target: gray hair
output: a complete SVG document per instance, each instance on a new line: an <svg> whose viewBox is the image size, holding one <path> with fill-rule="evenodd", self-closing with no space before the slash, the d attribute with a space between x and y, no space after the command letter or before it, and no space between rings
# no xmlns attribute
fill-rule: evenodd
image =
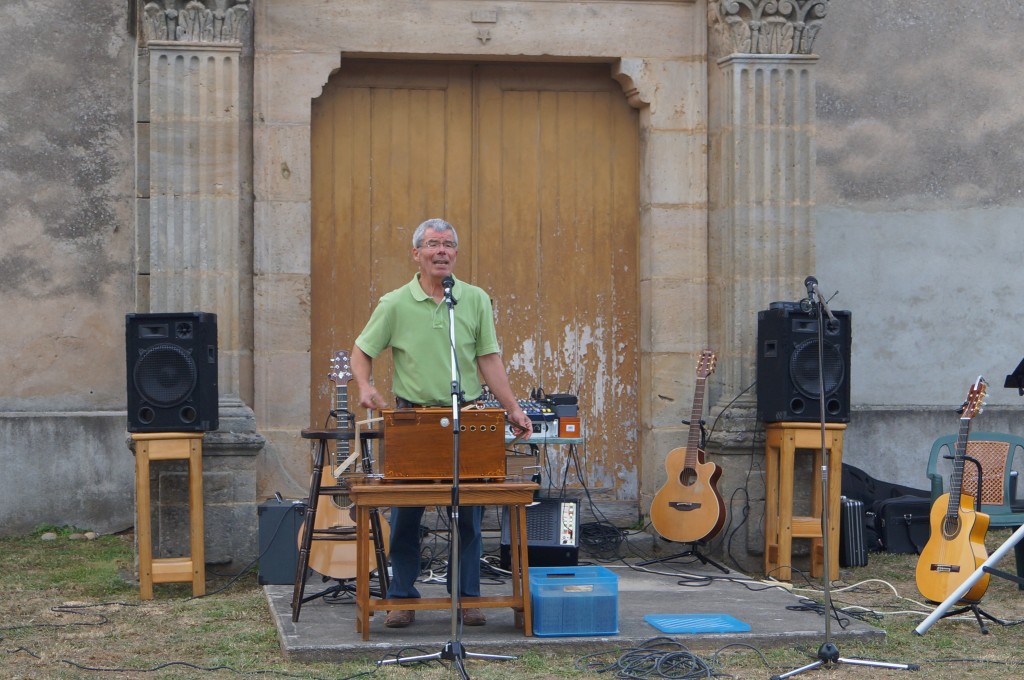
<svg viewBox="0 0 1024 680"><path fill-rule="evenodd" d="M424 233L429 229L444 233L451 233L453 242L458 246L458 237L455 228L451 224L444 220L439 218L432 218L421 223L414 232L412 239L413 248L417 249L422 247L423 237Z"/></svg>

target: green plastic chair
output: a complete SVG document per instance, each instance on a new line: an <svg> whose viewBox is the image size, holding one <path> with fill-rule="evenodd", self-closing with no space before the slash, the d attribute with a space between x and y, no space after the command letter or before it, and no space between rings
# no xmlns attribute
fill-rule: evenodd
<svg viewBox="0 0 1024 680"><path fill-rule="evenodd" d="M982 467L981 500L980 511L990 516L990 527L1016 527L1024 524L1024 498L1017 500L1018 470L1014 469L1015 460L1024 467L1024 448L1024 437L996 432L971 432L968 437L966 455L978 460ZM931 497L933 501L945 492L945 479L952 470L952 461L944 458L954 456L958 435L947 435L936 440L932 447L927 467L927 473L931 487ZM977 496L977 466L965 460L961 492Z"/></svg>

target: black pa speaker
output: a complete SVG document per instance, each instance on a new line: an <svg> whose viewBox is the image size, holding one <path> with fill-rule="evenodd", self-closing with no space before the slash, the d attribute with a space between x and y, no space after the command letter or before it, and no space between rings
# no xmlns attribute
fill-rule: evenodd
<svg viewBox="0 0 1024 680"><path fill-rule="evenodd" d="M794 421L820 422L819 347L817 314L803 310L798 302L772 303L769 309L758 312L757 369L757 395L758 417L765 422ZM822 351L822 372L826 422L850 422L851 315L849 311L832 311L837 323L833 324L826 318Z"/></svg>
<svg viewBox="0 0 1024 680"><path fill-rule="evenodd" d="M218 426L217 339L216 314L191 311L187 313L126 314L127 400L128 432L183 432L216 430Z"/></svg>

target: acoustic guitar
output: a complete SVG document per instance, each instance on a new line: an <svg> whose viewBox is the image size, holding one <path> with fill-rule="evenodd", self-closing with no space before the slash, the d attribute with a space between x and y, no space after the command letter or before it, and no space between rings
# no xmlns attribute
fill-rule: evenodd
<svg viewBox="0 0 1024 680"><path fill-rule="evenodd" d="M933 504L930 515L931 535L919 557L916 569L916 583L921 595L933 602L943 602L988 559L984 541L989 524L989 515L975 511L975 497L961 492L970 422L981 411L987 388L986 380L980 376L971 387L962 409L948 492L938 497ZM986 574L963 596L962 601L971 604L979 602L986 592L990 576Z"/></svg>
<svg viewBox="0 0 1024 680"><path fill-rule="evenodd" d="M322 575L339 580L352 579L357 577L357 553L355 512L347 493L339 493L329 497L329 501L318 504L314 525L316 531L329 530L342 540L321 540L312 542L309 555L309 567ZM335 397L334 408L337 430L342 431L354 430L354 421L348 406L348 383L353 379L349 351L338 351L333 356L328 376L335 386ZM321 486L346 486L345 479L335 479L335 465L324 465L321 477ZM351 439L338 438L336 442L336 461L341 464L351 456ZM381 546L388 546L389 528L386 522L381 518ZM363 459L361 463L363 473L371 474L372 461ZM299 535L300 549L302 531Z"/></svg>
<svg viewBox="0 0 1024 680"><path fill-rule="evenodd" d="M716 356L710 349L701 352L696 369L696 385L686 447L673 449L666 458L667 481L656 494L650 510L652 523L660 535L669 540L685 543L691 543L712 538L721 530L725 519L725 504L715 485L723 471L717 464L705 461L704 451L700 449L700 425L706 381L715 368Z"/></svg>

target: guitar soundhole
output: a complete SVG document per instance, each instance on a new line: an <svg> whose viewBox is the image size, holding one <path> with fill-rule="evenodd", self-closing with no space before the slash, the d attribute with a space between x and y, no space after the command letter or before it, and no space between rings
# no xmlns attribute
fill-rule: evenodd
<svg viewBox="0 0 1024 680"><path fill-rule="evenodd" d="M680 481L683 485L688 487L694 485L698 480L697 472L693 469L684 469L680 475Z"/></svg>
<svg viewBox="0 0 1024 680"><path fill-rule="evenodd" d="M942 532L944 537L948 539L954 538L960 533L960 526L959 517L946 517L943 523Z"/></svg>

